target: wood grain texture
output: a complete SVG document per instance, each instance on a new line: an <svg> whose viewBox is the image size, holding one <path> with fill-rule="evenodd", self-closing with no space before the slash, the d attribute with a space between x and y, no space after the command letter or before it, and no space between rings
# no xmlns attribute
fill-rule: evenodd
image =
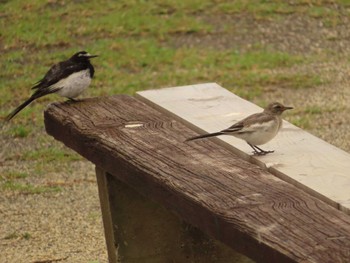
<svg viewBox="0 0 350 263"><path fill-rule="evenodd" d="M225 147L238 154L243 158L259 165L287 182L291 183L350 215L350 154L316 137L289 123L284 121L283 128L275 138L261 148L268 150L274 149L275 153L264 156L251 156L251 149L244 141L231 136L220 136L215 140ZM200 133L215 132L225 128L253 113L262 111L261 108L243 99L214 83L203 84L138 92L138 96L148 104L179 119ZM300 105L288 105L296 108Z"/></svg>
<svg viewBox="0 0 350 263"><path fill-rule="evenodd" d="M132 97L120 95L105 98L89 99L75 103L52 104L45 112L45 124L47 132L95 164L135 189L142 194L161 204L175 213L189 223L240 252L259 262L350 262L350 217L342 212L309 195L296 187L281 180L259 167L241 159L230 151L209 140L189 144L182 142L195 133L189 128Z"/></svg>

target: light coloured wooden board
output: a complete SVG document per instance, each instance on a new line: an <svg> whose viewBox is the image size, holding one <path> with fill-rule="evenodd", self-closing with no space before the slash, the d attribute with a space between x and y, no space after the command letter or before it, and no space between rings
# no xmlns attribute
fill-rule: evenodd
<svg viewBox="0 0 350 263"><path fill-rule="evenodd" d="M271 141L261 147L266 150L275 149L274 153L264 156L252 156L252 149L243 141L232 136L219 136L217 141L245 159L265 167L272 173L286 181L291 183L345 212L350 214L350 154L285 121L283 127L279 134ZM239 97L215 83L209 83L195 85L142 91L137 93L137 96L150 105L157 108L182 120L200 133L214 132L228 127L237 121L253 113L261 111L261 108Z"/></svg>

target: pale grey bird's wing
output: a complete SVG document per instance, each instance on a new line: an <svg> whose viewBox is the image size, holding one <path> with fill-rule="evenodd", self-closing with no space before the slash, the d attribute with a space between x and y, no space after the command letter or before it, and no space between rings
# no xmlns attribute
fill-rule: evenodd
<svg viewBox="0 0 350 263"><path fill-rule="evenodd" d="M265 129L269 126L271 121L274 121L274 116L263 113L257 113L251 115L244 119L238 122L226 129L221 131L223 133L250 133L255 132L261 129Z"/></svg>

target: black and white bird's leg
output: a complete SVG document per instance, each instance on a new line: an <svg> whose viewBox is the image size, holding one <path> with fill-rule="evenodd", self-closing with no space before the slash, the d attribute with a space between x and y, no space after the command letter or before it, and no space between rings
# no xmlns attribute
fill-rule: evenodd
<svg viewBox="0 0 350 263"><path fill-rule="evenodd" d="M249 143L248 142L249 147L250 145L254 151L253 154L256 155L265 155L267 154L275 152L273 150L271 151L266 151L262 149L255 145L253 145Z"/></svg>

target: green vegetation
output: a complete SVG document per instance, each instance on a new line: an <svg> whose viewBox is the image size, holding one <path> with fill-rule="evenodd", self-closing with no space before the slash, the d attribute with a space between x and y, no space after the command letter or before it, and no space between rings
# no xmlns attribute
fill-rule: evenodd
<svg viewBox="0 0 350 263"><path fill-rule="evenodd" d="M27 137L30 133L31 132L31 128L29 126L17 125L13 125L15 126L11 127L6 131L7 135L9 135L15 137L23 138Z"/></svg>
<svg viewBox="0 0 350 263"><path fill-rule="evenodd" d="M42 148L35 150L30 150L26 152L25 151L21 157L22 160L28 160L26 161L33 160L45 160L45 162L50 162L54 161L58 162L71 161L82 160L80 159L82 158L70 151L66 151L66 149L58 148L54 146L53 146L46 148Z"/></svg>
<svg viewBox="0 0 350 263"><path fill-rule="evenodd" d="M23 235L22 233L22 238L26 240L29 240L31 238L31 234L27 232L26 231Z"/></svg>
<svg viewBox="0 0 350 263"><path fill-rule="evenodd" d="M0 13L5 14L6 19L0 19L0 26L5 29L1 33L3 64L0 86L0 103L7 108L14 106L30 95L29 87L44 74L49 66L59 60L66 58L78 50L85 49L101 56L95 62L97 70L96 79L90 92L91 95L102 95L121 92L130 94L140 89L208 81L217 81L230 88L235 82L235 75L240 75L239 86L250 84L261 79L258 75L266 68L289 67L302 62L302 58L285 53L275 52L254 46L254 51L242 52L235 50L217 50L209 48L199 48L173 47L172 38L179 36L212 34L214 26L205 20L205 16L225 14L240 14L269 19L274 19L289 13L299 13L326 20L332 20L338 14L328 6L334 3L350 6L347 1L295 1L291 4L284 1L218 1L202 0L180 1L176 0L158 1L135 1L91 1L77 2L51 1L47 2L33 1L26 3L22 1L10 1L0 5ZM42 107L36 107L32 114L20 113L27 123L41 121L36 112L42 111ZM252 70L258 72L253 76L245 72ZM54 97L40 100L52 101L58 98ZM19 132L18 136L26 137L26 133ZM3 108L0 113L6 113ZM315 77L310 75L311 80Z"/></svg>
<svg viewBox="0 0 350 263"><path fill-rule="evenodd" d="M96 69L96 76L86 96L100 96L121 93L132 94L138 90L207 82L216 82L249 100L258 100L263 92L278 89L296 89L315 88L326 81L314 73L288 70L311 63L318 59L311 55L303 56L292 53L277 51L268 45L256 43L243 48L228 45L218 48L210 44L210 38L218 38L235 32L233 28L220 22L223 16L237 16L237 20L243 17L260 21L278 21L288 15L301 14L321 21L328 26L334 26L340 23L338 9L332 8L335 4L348 7L343 15L349 16L350 1L342 0L335 1L325 0L269 1L259 0L247 1L193 0L183 1L175 0L67 1L54 0L50 1L14 1L0 1L0 47L1 59L0 82L0 114L2 118L31 94L30 87L43 76L53 63L67 58L79 50L86 50L100 56L93 61ZM9 151L4 154L5 160L14 161L31 162L31 170L25 173L11 171L6 175L1 176L2 189L24 192L44 192L58 189L42 187L15 181L34 173L39 175L73 161L82 160L77 154L68 150L44 134L43 111L48 103L63 99L53 95L38 100L24 110L2 129L2 141L6 143L8 137L14 140L14 147L17 143L29 145L23 150ZM306 115L319 114L318 109L310 109L293 116L295 123L305 128L309 125ZM209 40L205 38L205 44L197 40L204 36L210 36Z"/></svg>
<svg viewBox="0 0 350 263"><path fill-rule="evenodd" d="M27 177L28 177L28 173L19 171L7 171L9 172L2 173L2 175L0 177L0 181L7 179L8 180L19 179L23 179Z"/></svg>
<svg viewBox="0 0 350 263"><path fill-rule="evenodd" d="M3 190L7 190L14 191L26 194L38 194L50 192L58 192L62 190L59 187L55 186L35 186L31 184L27 183L20 183L9 180L9 181L2 182L1 181L0 186Z"/></svg>
<svg viewBox="0 0 350 263"><path fill-rule="evenodd" d="M17 232L14 232L4 237L5 240L11 239L15 239L22 238L26 240L29 240L31 238L31 234L27 232L26 232L22 234L18 234Z"/></svg>

